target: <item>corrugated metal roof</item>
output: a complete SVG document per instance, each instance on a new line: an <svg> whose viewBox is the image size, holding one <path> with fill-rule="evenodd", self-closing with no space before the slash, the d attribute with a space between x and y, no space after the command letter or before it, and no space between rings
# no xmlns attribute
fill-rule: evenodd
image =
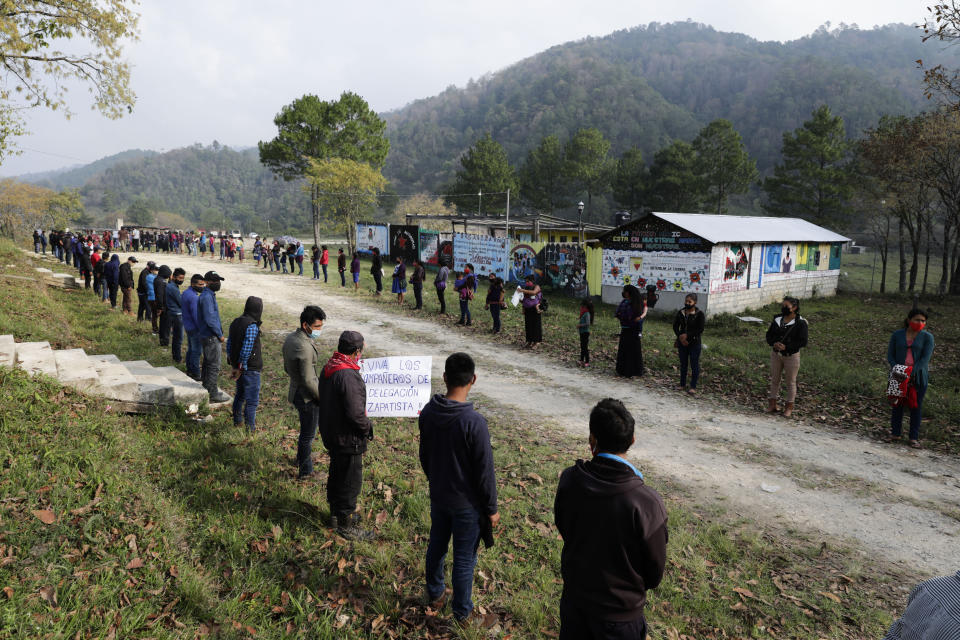
<svg viewBox="0 0 960 640"><path fill-rule="evenodd" d="M668 213L654 212L650 214L693 233L713 243L736 242L791 242L795 241L818 242L846 242L850 239L802 219L796 218L677 213Z"/></svg>

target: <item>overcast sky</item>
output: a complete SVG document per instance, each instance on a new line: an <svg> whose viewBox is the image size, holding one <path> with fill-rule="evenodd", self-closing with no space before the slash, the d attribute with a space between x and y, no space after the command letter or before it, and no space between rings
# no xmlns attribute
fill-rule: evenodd
<svg viewBox="0 0 960 640"><path fill-rule="evenodd" d="M86 91L74 91L69 101L76 115L68 122L59 114L36 110L29 114L29 134L18 141L23 154L3 160L0 175L14 175L85 163L131 148L166 150L215 140L231 146L251 146L276 134L271 120L281 106L308 92L331 100L347 89L361 94L376 111L387 111L506 66L557 44L652 22L694 20L722 30L740 32L762 40L792 40L808 34L825 22L855 24L864 29L896 22L915 24L925 19L928 0L687 0L680 2L638 0L370 0L366 2L226 0L143 0L139 41L127 47L137 101L133 114L112 122L89 110Z"/></svg>

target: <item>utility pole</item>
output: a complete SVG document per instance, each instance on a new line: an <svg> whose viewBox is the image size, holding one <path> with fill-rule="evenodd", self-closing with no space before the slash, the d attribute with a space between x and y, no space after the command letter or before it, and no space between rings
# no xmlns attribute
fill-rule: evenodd
<svg viewBox="0 0 960 640"><path fill-rule="evenodd" d="M478 193L478 216L482 215L481 214L482 193L482 188Z"/></svg>
<svg viewBox="0 0 960 640"><path fill-rule="evenodd" d="M505 227L506 237L508 241L508 250L509 248L509 225L510 203L510 190L508 187L507 191L506 206L506 220Z"/></svg>

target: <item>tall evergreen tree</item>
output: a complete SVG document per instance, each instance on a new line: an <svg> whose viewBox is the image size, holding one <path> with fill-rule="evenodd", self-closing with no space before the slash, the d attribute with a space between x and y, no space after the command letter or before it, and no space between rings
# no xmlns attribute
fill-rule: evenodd
<svg viewBox="0 0 960 640"><path fill-rule="evenodd" d="M503 147L487 133L461 156L455 180L451 188L451 193L460 195L447 198L447 202L456 206L462 211L468 213L477 212L491 214L498 214L504 211L507 190L517 192L517 180L515 170L510 165ZM472 194L478 194L475 199Z"/></svg>
<svg viewBox="0 0 960 640"><path fill-rule="evenodd" d="M656 152L650 169L646 204L654 210L664 212L699 212L699 205L704 198L700 180L695 171L696 153L689 143L678 140Z"/></svg>
<svg viewBox="0 0 960 640"><path fill-rule="evenodd" d="M567 143L564 150L565 162L565 174L571 185L579 192L587 192L587 216L592 212L592 197L607 191L615 169L614 161L609 158L610 143L597 128L579 129Z"/></svg>
<svg viewBox="0 0 960 640"><path fill-rule="evenodd" d="M612 191L615 202L621 207L632 212L639 212L644 204L647 170L640 148L634 147L625 151L617 162L616 168L612 183Z"/></svg>
<svg viewBox="0 0 960 640"><path fill-rule="evenodd" d="M773 176L766 179L763 186L768 199L763 208L773 215L799 217L818 224L842 224L849 215L853 187L849 171L849 146L842 117L833 115L828 106L824 105L814 110L812 117L792 133L783 134L782 164L777 164Z"/></svg>
<svg viewBox="0 0 960 640"><path fill-rule="evenodd" d="M696 153L695 170L701 180L706 199L704 208L720 214L725 212L729 195L734 194L745 193L757 176L756 163L751 159L744 146L740 135L728 120L718 119L711 122L699 132L692 145Z"/></svg>
<svg viewBox="0 0 960 640"><path fill-rule="evenodd" d="M564 174L564 149L558 137L552 135L543 138L537 148L530 151L524 164L520 170L520 195L523 201L533 208L550 214L557 209L569 206L571 201L568 184Z"/></svg>

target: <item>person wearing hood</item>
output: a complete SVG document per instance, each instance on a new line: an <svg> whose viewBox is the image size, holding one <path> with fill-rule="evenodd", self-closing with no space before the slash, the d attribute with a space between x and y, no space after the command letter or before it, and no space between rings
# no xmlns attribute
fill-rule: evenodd
<svg viewBox="0 0 960 640"><path fill-rule="evenodd" d="M221 366L222 343L226 341L222 329L219 309L216 298L216 292L220 290L221 282L225 279L214 271L208 271L204 276L206 285L197 302L197 312L198 336L201 340L203 360L201 367L201 382L208 392L210 404L230 401L230 396L220 390L218 386L218 378Z"/></svg>
<svg viewBox="0 0 960 640"><path fill-rule="evenodd" d="M473 359L467 353L454 353L446 359L443 379L447 388L446 395L436 394L422 410L419 417L419 459L429 484L431 526L425 566L427 603L435 610L444 606L444 562L451 536L453 540L452 573L453 600L452 607L454 616L459 622L474 621L487 629L497 621L473 616L472 587L478 547L482 538L487 546L493 545L492 531L499 523L494 463L487 422L466 399L477 378Z"/></svg>
<svg viewBox="0 0 960 640"><path fill-rule="evenodd" d="M148 296L148 292L152 287L152 280L149 280L153 269L156 264L152 261L148 261L145 267L139 274L137 288L138 302L137 321L141 322L145 319L150 320L152 317L152 310Z"/></svg>
<svg viewBox="0 0 960 640"><path fill-rule="evenodd" d="M170 337L171 355L174 362L179 364L182 359L183 323L182 300L180 288L183 284L185 279L185 272L184 268L176 267L165 287L165 308L161 320L166 319L167 330Z"/></svg>
<svg viewBox="0 0 960 640"><path fill-rule="evenodd" d="M131 266L139 261L133 256L129 256L126 262L122 263L118 269L118 280L119 286L122 292L122 310L123 314L132 316L132 291L135 284Z"/></svg>
<svg viewBox="0 0 960 640"><path fill-rule="evenodd" d="M332 527L344 538L366 540L372 538L372 533L359 528L360 516L356 511L357 501L362 485L362 460L369 440L373 439L373 426L366 414L366 387L360 372L359 362L364 346L363 335L353 331L344 331L339 338L337 350L323 368L319 382L320 415L319 426L322 441L329 454L330 464L326 496L330 507Z"/></svg>
<svg viewBox="0 0 960 640"><path fill-rule="evenodd" d="M298 411L300 430L297 451L298 479L308 478L313 472L312 451L312 444L317 430L319 418L319 382L316 368L319 355L316 340L320 337L326 316L320 307L313 305L307 305L300 315L300 327L286 336L282 349L284 368L290 379L288 390L288 400Z"/></svg>
<svg viewBox="0 0 960 640"><path fill-rule="evenodd" d="M206 284L202 274L194 274L191 278L190 286L184 292L181 297L181 304L183 325L187 338L186 365L187 375L198 382L201 378L201 359L203 348L198 332L199 326L197 312L199 298Z"/></svg>
<svg viewBox="0 0 960 640"><path fill-rule="evenodd" d="M153 283L156 313L159 319L158 326L158 337L160 346L169 346L170 322L166 307L166 288L172 273L171 269L166 264L159 267L158 273Z"/></svg>
<svg viewBox="0 0 960 640"><path fill-rule="evenodd" d="M118 254L114 253L111 257L109 262L104 267L104 279L111 306L111 309L115 309L117 305L117 297L120 280L120 268L121 266Z"/></svg>
<svg viewBox="0 0 960 640"><path fill-rule="evenodd" d="M263 303L261 297L249 296L246 301L243 314L231 322L226 345L228 362L232 367L231 378L237 382L232 411L234 426L245 424L251 433L255 431L256 411L258 406L263 364L260 337L261 331Z"/></svg>
<svg viewBox="0 0 960 640"><path fill-rule="evenodd" d="M668 536L666 511L660 495L644 483L643 474L624 457L634 441L634 419L621 401L607 397L591 410L589 421L589 443L593 458L588 461L579 460L561 473L554 504L555 523L563 540L561 559L562 592L560 604L560 639L609 638L642 640L648 636L644 613L647 591L659 585L664 574Z"/></svg>
<svg viewBox="0 0 960 640"><path fill-rule="evenodd" d="M75 261L78 266L79 271L84 280L85 285L85 289L90 289L91 285L91 278L93 271L93 264L91 258L91 251L88 247L83 247L82 252Z"/></svg>

